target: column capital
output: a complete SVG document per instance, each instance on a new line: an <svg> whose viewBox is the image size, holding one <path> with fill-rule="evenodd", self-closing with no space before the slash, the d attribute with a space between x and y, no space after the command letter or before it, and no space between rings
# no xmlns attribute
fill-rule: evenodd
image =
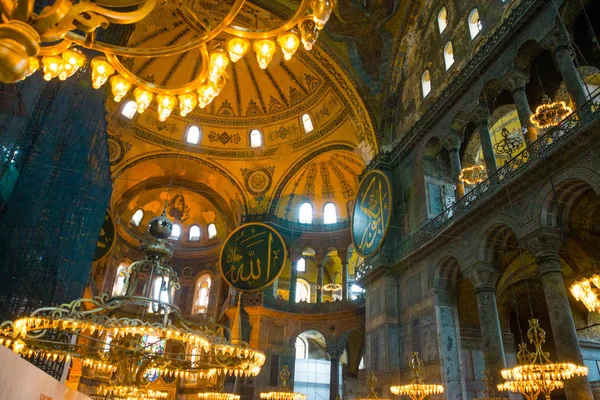
<svg viewBox="0 0 600 400"><path fill-rule="evenodd" d="M522 71L515 70L503 81L502 86L504 87L512 93L516 91L523 90L525 89L525 85L529 82L529 75Z"/></svg>
<svg viewBox="0 0 600 400"><path fill-rule="evenodd" d="M470 118L477 126L486 125L487 125L489 121L490 115L489 109L486 106L482 105L478 105L472 110L470 114Z"/></svg>
<svg viewBox="0 0 600 400"><path fill-rule="evenodd" d="M490 264L481 262L474 265L466 269L463 274L468 277L475 287L475 293L483 292L496 291L496 283L500 276L500 271Z"/></svg>
<svg viewBox="0 0 600 400"><path fill-rule="evenodd" d="M442 145L450 152L451 151L458 151L462 145L462 141L459 133L453 130L451 130L451 132L444 137Z"/></svg>
<svg viewBox="0 0 600 400"><path fill-rule="evenodd" d="M344 351L337 347L328 347L326 348L326 352L329 356L331 361L332 360L338 360L340 359L343 352Z"/></svg>
<svg viewBox="0 0 600 400"><path fill-rule="evenodd" d="M540 46L554 54L559 50L564 48L568 48L569 39L564 31L560 27L553 30L541 41Z"/></svg>
<svg viewBox="0 0 600 400"><path fill-rule="evenodd" d="M526 246L534 255L538 264L542 268L540 264L550 260L559 260L559 252L563 242L563 237L561 232L559 229L548 227L543 227L528 235L525 239Z"/></svg>

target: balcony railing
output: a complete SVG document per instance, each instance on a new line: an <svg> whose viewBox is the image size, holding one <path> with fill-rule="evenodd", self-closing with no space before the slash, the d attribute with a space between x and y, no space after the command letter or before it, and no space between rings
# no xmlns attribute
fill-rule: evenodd
<svg viewBox="0 0 600 400"><path fill-rule="evenodd" d="M357 277L362 277L372 269L374 264L385 262L399 261L432 239L441 231L446 228L459 218L463 216L483 200L499 189L506 183L521 174L536 160L545 158L553 150L566 140L576 134L583 127L576 111L558 125L548 130L533 143L507 162L492 175L469 191L465 196L453 204L436 217L429 221L422 227L410 234L407 240L392 248L383 246L380 253L378 262L372 258L368 259L357 267ZM588 113L590 121L595 119L600 121L600 91L596 91L589 101L583 107Z"/></svg>

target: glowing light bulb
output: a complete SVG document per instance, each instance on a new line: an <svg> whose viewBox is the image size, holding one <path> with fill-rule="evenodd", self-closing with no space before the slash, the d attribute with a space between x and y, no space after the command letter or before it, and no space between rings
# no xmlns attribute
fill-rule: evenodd
<svg viewBox="0 0 600 400"><path fill-rule="evenodd" d="M65 61L61 57L57 56L46 56L42 58L43 71L44 75L44 80L49 81L57 76L61 73L64 68Z"/></svg>
<svg viewBox="0 0 600 400"><path fill-rule="evenodd" d="M131 87L131 83L126 79L118 75L113 75L110 80L111 89L115 102L120 102L125 96Z"/></svg>
<svg viewBox="0 0 600 400"><path fill-rule="evenodd" d="M196 96L192 93L186 93L178 96L178 99L180 111L180 117L184 117L192 111L197 104L198 100Z"/></svg>
<svg viewBox="0 0 600 400"><path fill-rule="evenodd" d="M159 121L164 122L170 115L172 111L177 103L177 101L175 97L171 95L166 95L160 94L156 97L158 108L158 117Z"/></svg>
<svg viewBox="0 0 600 400"><path fill-rule="evenodd" d="M236 37L232 37L227 42L227 48L230 58L232 62L236 62L240 60L244 56L248 50L250 45L248 40L244 38Z"/></svg>
<svg viewBox="0 0 600 400"><path fill-rule="evenodd" d="M153 94L152 93L140 88L136 88L134 91L134 97L137 104L137 113L141 114L148 108L153 98Z"/></svg>
<svg viewBox="0 0 600 400"><path fill-rule="evenodd" d="M261 69L266 69L272 59L276 49L276 44L271 40L267 39L263 39L254 42L254 50L256 54L257 61Z"/></svg>
<svg viewBox="0 0 600 400"><path fill-rule="evenodd" d="M202 85L198 90L198 100L200 108L204 108L215 98L217 94L216 95L215 89L213 85Z"/></svg>
<svg viewBox="0 0 600 400"><path fill-rule="evenodd" d="M75 48L69 48L62 53L62 57L64 60L78 69L84 65L86 60L85 56L79 49Z"/></svg>
<svg viewBox="0 0 600 400"><path fill-rule="evenodd" d="M213 98L219 95L226 84L227 80L225 76L221 76L220 78L213 82L210 82L208 86L212 88L212 91L214 94Z"/></svg>
<svg viewBox="0 0 600 400"><path fill-rule="evenodd" d="M65 80L76 72L77 68L71 64L67 62L63 62L63 67L61 71L58 76L59 80L63 81Z"/></svg>
<svg viewBox="0 0 600 400"><path fill-rule="evenodd" d="M92 84L93 88L98 89L103 86L108 79L115 71L114 67L111 65L105 57L96 57L91 61L92 73Z"/></svg>
<svg viewBox="0 0 600 400"><path fill-rule="evenodd" d="M314 21L309 19L305 19L300 25L301 39L305 50L310 51L317 40L319 32Z"/></svg>
<svg viewBox="0 0 600 400"><path fill-rule="evenodd" d="M334 0L312 0L311 6L313 13L313 19L316 25L317 29L321 30L329 19L334 7Z"/></svg>
<svg viewBox="0 0 600 400"><path fill-rule="evenodd" d="M225 51L219 48L214 50L210 53L209 74L209 79L213 81L217 80L221 76L225 70L229 62L229 60Z"/></svg>
<svg viewBox="0 0 600 400"><path fill-rule="evenodd" d="M290 31L280 34L277 40L282 50L285 60L289 61L297 50L300 44L300 40L299 33L294 29L290 30Z"/></svg>

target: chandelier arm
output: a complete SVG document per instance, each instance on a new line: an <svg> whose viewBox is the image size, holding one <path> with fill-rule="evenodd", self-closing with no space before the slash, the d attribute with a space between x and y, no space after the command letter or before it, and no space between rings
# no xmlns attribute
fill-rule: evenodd
<svg viewBox="0 0 600 400"><path fill-rule="evenodd" d="M62 40L56 44L45 46L40 46L40 50L38 54L40 56L47 56L58 55L69 48L71 46L72 42L68 40Z"/></svg>
<svg viewBox="0 0 600 400"><path fill-rule="evenodd" d="M235 36L250 39L259 39L275 37L281 33L291 29L306 18L312 18L304 15L309 7L309 0L302 0L302 2L295 14L282 25L276 28L265 30L255 30L243 27L231 26L225 28L225 32Z"/></svg>
<svg viewBox="0 0 600 400"><path fill-rule="evenodd" d="M12 11L12 19L16 19L25 22L27 22L29 18L33 12L34 0L21 0L16 3L16 7Z"/></svg>
<svg viewBox="0 0 600 400"><path fill-rule="evenodd" d="M66 37L78 45L109 54L122 56L148 58L172 56L198 48L213 39L224 30L224 28L232 22L239 12L244 4L246 0L236 0L230 10L223 20L218 24L209 32L197 38L182 44L165 47L147 48L136 48L112 45L107 43L95 42L87 45L85 37L73 32L67 32Z"/></svg>
<svg viewBox="0 0 600 400"><path fill-rule="evenodd" d="M0 9L1 13L5 18L3 18L4 22L6 22L5 17L6 18L10 19L13 13L14 9L14 4L13 0L0 0Z"/></svg>

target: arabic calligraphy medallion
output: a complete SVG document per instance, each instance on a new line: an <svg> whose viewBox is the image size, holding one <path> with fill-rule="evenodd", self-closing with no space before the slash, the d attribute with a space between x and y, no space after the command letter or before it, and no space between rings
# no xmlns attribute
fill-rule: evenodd
<svg viewBox="0 0 600 400"><path fill-rule="evenodd" d="M392 206L392 200L391 187L388 179L385 173L379 170L373 170L368 172L361 182L358 192L352 216L352 239L356 250L362 257L366 257L372 254L379 249L386 235L389 226Z"/></svg>
<svg viewBox="0 0 600 400"><path fill-rule="evenodd" d="M220 261L220 271L225 280L233 287L244 292L252 292L260 290L268 286L279 277L287 260L287 254L285 242L278 232L266 224L258 223L248 223L239 227L230 234L221 250Z"/></svg>
<svg viewBox="0 0 600 400"><path fill-rule="evenodd" d="M116 233L115 230L115 225L111 214L108 209L107 209L97 242L94 256L93 261L97 261L106 256L110 251L114 243Z"/></svg>

